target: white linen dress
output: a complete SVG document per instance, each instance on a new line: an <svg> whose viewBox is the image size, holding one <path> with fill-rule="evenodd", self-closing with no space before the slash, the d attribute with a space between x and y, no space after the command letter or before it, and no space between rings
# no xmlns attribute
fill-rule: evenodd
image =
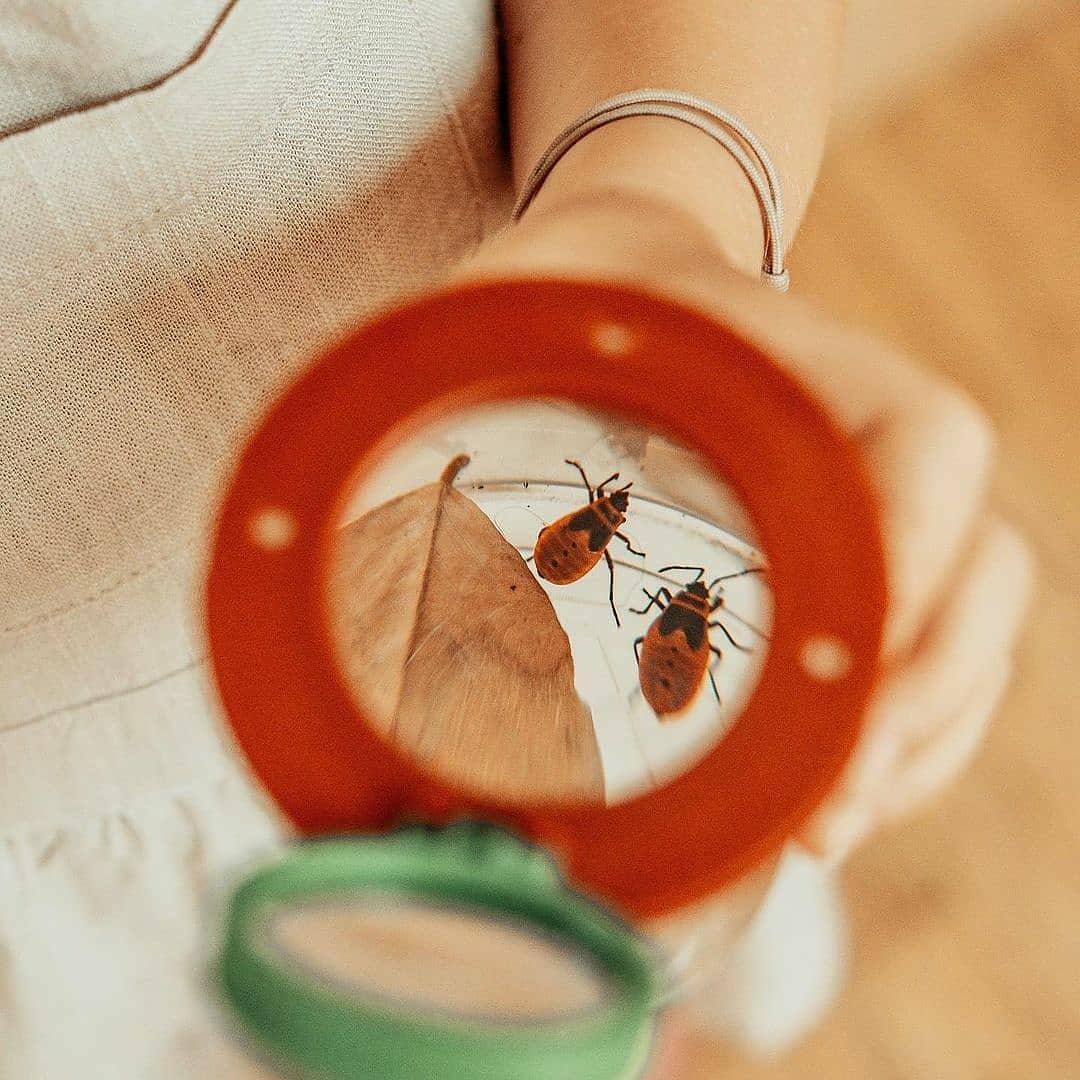
<svg viewBox="0 0 1080 1080"><path fill-rule="evenodd" d="M127 0L24 0L0 6L0 1078L16 1080L217 1075L205 1048L208 1020L198 977L206 895L221 875L277 840L280 828L229 750L205 674L199 595L205 543L222 477L253 415L318 346L387 301L424 286L475 245L505 211L504 152L498 121L496 34L491 0L235 0L182 0L154 5Z"/></svg>

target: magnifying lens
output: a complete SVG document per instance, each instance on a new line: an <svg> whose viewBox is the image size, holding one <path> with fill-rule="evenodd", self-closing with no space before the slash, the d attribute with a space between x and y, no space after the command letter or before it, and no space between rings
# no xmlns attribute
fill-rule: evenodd
<svg viewBox="0 0 1080 1080"><path fill-rule="evenodd" d="M555 400L533 399L463 409L423 428L389 451L341 510L339 531L331 543L327 603L339 663L351 693L384 737L443 779L512 804L563 799L618 803L675 777L716 742L746 702L767 654L771 613L765 560L749 542L737 499L714 481L697 455L625 418Z"/></svg>
<svg viewBox="0 0 1080 1080"><path fill-rule="evenodd" d="M830 792L855 745L875 672L884 608L884 572L876 510L855 453L817 405L767 356L699 313L629 288L533 280L468 286L398 308L320 357L270 411L242 454L219 519L208 583L208 625L216 684L238 744L264 786L301 832L315 838L243 882L234 896L216 969L223 995L259 1044L284 1067L319 1076L632 1077L647 1069L657 1006L679 991L675 975L690 968L679 939L652 933L768 871L787 840Z"/></svg>

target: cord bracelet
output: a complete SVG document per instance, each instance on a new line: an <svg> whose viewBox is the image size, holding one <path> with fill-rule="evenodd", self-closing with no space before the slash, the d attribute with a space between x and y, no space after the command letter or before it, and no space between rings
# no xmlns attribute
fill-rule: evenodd
<svg viewBox="0 0 1080 1080"><path fill-rule="evenodd" d="M789 288L789 275L784 265L783 234L784 211L778 175L765 147L742 120L702 98L678 91L643 89L614 96L594 106L560 132L541 156L526 180L512 212L513 221L519 220L548 176L565 153L592 131L620 119L636 116L662 116L688 124L708 135L725 148L740 166L753 187L760 209L765 236L761 279L771 287L784 293Z"/></svg>

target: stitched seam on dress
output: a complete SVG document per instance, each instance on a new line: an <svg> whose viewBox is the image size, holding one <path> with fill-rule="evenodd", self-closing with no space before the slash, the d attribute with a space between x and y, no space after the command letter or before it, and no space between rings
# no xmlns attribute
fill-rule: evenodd
<svg viewBox="0 0 1080 1080"><path fill-rule="evenodd" d="M81 608L89 605L148 575L176 557L188 544L181 544L158 558L112 581L96 591L20 622L0 627L0 634L10 634L41 626Z"/></svg>
<svg viewBox="0 0 1080 1080"><path fill-rule="evenodd" d="M426 23L415 0L408 0L424 48L459 156L463 167L463 171L472 196L475 219L475 243L478 247L484 237L483 201L479 170L466 134L464 122L444 80L429 39Z"/></svg>
<svg viewBox="0 0 1080 1080"><path fill-rule="evenodd" d="M0 133L0 142L12 137L30 132L66 117L96 110L136 95L154 90L193 65L201 58L239 0L226 0L225 4L207 31L186 59L155 78L141 85L72 106L61 108L13 127Z"/></svg>
<svg viewBox="0 0 1080 1080"><path fill-rule="evenodd" d="M0 735L27 728L65 713L81 710L105 703L152 688L180 675L195 669L202 665L206 659L205 655L200 655L178 668L171 670L148 681L51 709L45 712L24 719L6 727L0 727Z"/></svg>
<svg viewBox="0 0 1080 1080"><path fill-rule="evenodd" d="M35 266L33 273L21 278L14 278L8 287L7 297L14 299L36 287L41 287L41 274L54 274L59 271L72 272L105 253L117 243L125 240L148 239L146 233L160 222L165 222L189 205L197 202L197 195L187 192L170 205L159 207L149 212L144 218L125 226L100 239L73 259L61 258L47 264ZM224 185L211 189L206 189L206 193L217 194Z"/></svg>

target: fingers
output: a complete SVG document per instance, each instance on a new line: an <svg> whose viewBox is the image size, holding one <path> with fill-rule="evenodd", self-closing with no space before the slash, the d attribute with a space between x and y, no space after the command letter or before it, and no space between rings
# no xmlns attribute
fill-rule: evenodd
<svg viewBox="0 0 1080 1080"><path fill-rule="evenodd" d="M1029 604L1033 578L1031 558L1022 540L1010 527L995 519L983 527L969 558L906 665L886 679L875 698L861 745L836 794L803 831L802 842L814 851L831 859L841 859L864 837L884 822L911 810L950 780L969 761L1001 696L1011 667L1011 655Z"/></svg>
<svg viewBox="0 0 1080 1080"><path fill-rule="evenodd" d="M854 435L879 498L890 593L884 645L886 661L909 660L879 690L859 752L837 794L803 833L806 845L832 859L842 859L860 840L884 822L910 811L954 778L973 755L1005 688L1012 649L1029 602L1033 569L1025 545L1012 530L995 520L979 528L994 451L991 430L978 408L957 391L926 374L883 345L825 323L810 310L794 305L783 315L774 297L745 289L727 311L727 319L782 360Z"/></svg>
<svg viewBox="0 0 1080 1080"><path fill-rule="evenodd" d="M981 744L990 722L1006 692L1012 675L1012 663L1007 661L984 674L966 706L926 744L917 749L901 766L893 782L884 785L879 794L876 816L883 824L909 814L949 786L968 766Z"/></svg>
<svg viewBox="0 0 1080 1080"><path fill-rule="evenodd" d="M955 573L983 507L993 454L990 427L976 408L957 395L938 389L921 403L897 405L883 414L877 423L856 436L880 497L885 555L888 571L890 603L883 646L886 659L910 649L950 576Z"/></svg>
<svg viewBox="0 0 1080 1080"><path fill-rule="evenodd" d="M804 845L833 865L839 864L876 831L888 824L912 813L949 787L970 764L982 742L1006 689L1012 673L1012 665L1006 664L988 673L965 707L940 726L937 737L914 754L910 761L897 765L893 775L885 775L873 790L867 789L828 812L801 838Z"/></svg>
<svg viewBox="0 0 1080 1080"><path fill-rule="evenodd" d="M973 550L904 669L890 681L888 690L891 714L884 720L891 731L907 740L927 737L934 731L934 717L961 707L993 662L1005 663L1012 651L1027 612L1033 584L1033 565L1028 548L1014 528L994 517L981 530ZM930 702L938 706L921 718L918 711Z"/></svg>
<svg viewBox="0 0 1080 1080"><path fill-rule="evenodd" d="M892 755L892 770L879 772L878 783L850 791L824 809L799 838L801 843L818 856L835 865L839 864L876 831L888 824L912 813L949 787L970 764L982 742L1011 678L1012 663L1005 663L987 672L967 703L947 720L938 722L936 736L913 751L907 748L907 760L897 760L900 755Z"/></svg>

